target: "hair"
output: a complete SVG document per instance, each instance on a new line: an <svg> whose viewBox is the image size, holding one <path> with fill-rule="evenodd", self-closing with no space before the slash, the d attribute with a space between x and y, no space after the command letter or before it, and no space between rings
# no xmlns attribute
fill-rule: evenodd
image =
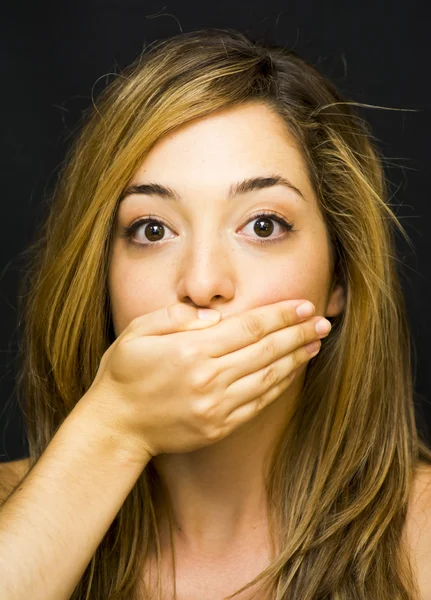
<svg viewBox="0 0 431 600"><path fill-rule="evenodd" d="M328 79L292 50L257 40L232 29L203 29L170 37L145 49L140 56L111 81L82 116L53 189L50 208L35 241L29 247L30 258L22 280L21 334L18 397L27 430L31 469L43 453L53 436L94 380L102 355L115 339L107 281L113 226L122 191L157 139L181 125L222 109L253 102L263 104L281 118L301 151L329 234L333 261L333 280L345 286L345 311L331 319L332 334L324 340L319 354L308 363L301 399L275 450L267 483L271 534L278 551L266 570L230 597L255 584L270 589L275 600L298 598L302 600L418 599L418 588L402 538L410 491L418 461L431 465L431 451L416 429L409 330L400 281L396 268L395 228L409 239L388 203L382 158L375 146L369 125L354 111L355 102L346 101ZM137 599L138 581L150 549L156 549L160 576L161 562L156 496L162 484L151 460L132 488L74 590L72 600ZM161 575L158 579L158 600L162 597Z"/></svg>

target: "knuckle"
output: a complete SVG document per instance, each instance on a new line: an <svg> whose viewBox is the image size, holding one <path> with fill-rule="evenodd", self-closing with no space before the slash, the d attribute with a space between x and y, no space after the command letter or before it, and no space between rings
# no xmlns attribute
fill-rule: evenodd
<svg viewBox="0 0 431 600"><path fill-rule="evenodd" d="M184 317L184 313L183 306L177 303L175 304L169 305L165 307L166 316L168 321L171 325L177 324L182 321Z"/></svg>
<svg viewBox="0 0 431 600"><path fill-rule="evenodd" d="M293 370L297 369L298 368L302 365L303 360L302 359L302 354L301 349L298 350L292 353L292 358Z"/></svg>
<svg viewBox="0 0 431 600"><path fill-rule="evenodd" d="M198 357L198 349L192 344L182 344L178 349L180 356L181 360L186 366L191 365L195 365Z"/></svg>
<svg viewBox="0 0 431 600"><path fill-rule="evenodd" d="M190 375L190 383L191 387L195 392L202 393L207 390L209 385L214 377L213 373L209 373L209 369L200 366L193 369ZM196 367L196 360L192 362Z"/></svg>
<svg viewBox="0 0 431 600"><path fill-rule="evenodd" d="M308 341L307 329L305 327L299 326L298 331L299 342L300 346L301 346L305 345Z"/></svg>
<svg viewBox="0 0 431 600"><path fill-rule="evenodd" d="M263 394L259 397L256 400L254 404L254 412L256 416L260 411L261 411L264 406L266 401L270 396L269 390Z"/></svg>
<svg viewBox="0 0 431 600"><path fill-rule="evenodd" d="M215 442L219 440L223 437L222 434L221 429L220 427L216 427L212 426L214 427L208 427L205 431L205 439L209 442Z"/></svg>
<svg viewBox="0 0 431 600"><path fill-rule="evenodd" d="M282 326L284 327L288 327L295 323L296 321L297 316L294 308L290 312L288 312L285 310L281 310L280 313L280 321L282 322Z"/></svg>
<svg viewBox="0 0 431 600"><path fill-rule="evenodd" d="M191 412L194 419L198 421L205 421L207 417L209 408L208 401L203 399L201 399L192 403Z"/></svg>
<svg viewBox="0 0 431 600"><path fill-rule="evenodd" d="M265 343L264 346L263 350L266 355L271 359L272 359L276 356L277 350L276 346L274 342L274 339L268 338Z"/></svg>
<svg viewBox="0 0 431 600"><path fill-rule="evenodd" d="M260 316L251 314L244 315L243 323L243 327L247 335L251 334L254 339L261 339L264 334L264 326L262 320Z"/></svg>
<svg viewBox="0 0 431 600"><path fill-rule="evenodd" d="M142 314L144 315L139 315L132 319L127 326L125 330L126 331L132 332L137 329L142 327L142 325L146 322L148 318L146 314Z"/></svg>
<svg viewBox="0 0 431 600"><path fill-rule="evenodd" d="M115 349L115 354L119 356L124 357L130 346L129 341L129 339L132 343L133 339L132 337L130 338L126 338L118 339L116 340Z"/></svg>
<svg viewBox="0 0 431 600"><path fill-rule="evenodd" d="M219 408L214 400L207 398L205 398L193 403L192 410L193 417L198 423L205 437L206 437L208 433L215 429L219 418Z"/></svg>
<svg viewBox="0 0 431 600"><path fill-rule="evenodd" d="M277 381L277 372L274 366L275 365L270 365L265 369L264 370L262 376L262 381L263 385L267 386L271 386L275 384Z"/></svg>

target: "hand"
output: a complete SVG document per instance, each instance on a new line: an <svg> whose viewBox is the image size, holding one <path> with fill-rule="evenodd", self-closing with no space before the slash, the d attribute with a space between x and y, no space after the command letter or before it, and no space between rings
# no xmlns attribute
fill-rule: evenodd
<svg viewBox="0 0 431 600"><path fill-rule="evenodd" d="M301 319L296 313L296 307L304 301L290 300L251 309L245 313L228 317L215 324L197 319L197 309L183 304L176 304L136 318L132 321L103 355L96 377L90 389L97 390L98 414L117 432L122 431L127 438L127 446L135 448L138 456L142 453L152 456L162 453L185 453L214 443L229 435L233 430L251 419L273 401L292 383L299 368L318 353L321 344L320 339L326 335L316 333L315 323L322 318L312 316ZM304 345L317 341L318 350L311 354Z"/></svg>

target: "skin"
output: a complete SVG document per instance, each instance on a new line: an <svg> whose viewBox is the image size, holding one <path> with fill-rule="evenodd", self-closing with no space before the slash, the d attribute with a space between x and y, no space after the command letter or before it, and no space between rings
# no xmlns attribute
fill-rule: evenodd
<svg viewBox="0 0 431 600"><path fill-rule="evenodd" d="M128 184L156 182L177 189L183 199L179 205L155 196L137 194L128 196L120 203L109 266L109 289L115 333L119 335L133 318L178 302L218 310L224 318L253 308L287 299L308 299L316 306L316 315L335 316L341 313L345 303L343 289L332 282L332 266L328 233L307 173L302 155L280 118L262 104L247 104L214 113L181 126L157 141ZM228 560L246 550L265 553L267 546L267 525L264 489L264 462L286 425L303 385L308 363L299 368L297 376L281 396L256 416L224 439L203 449L183 454L162 454L153 458L153 463L168 488L173 504L175 521L174 540L180 556L206 561ZM282 185L247 193L227 202L227 191L230 185L247 177L268 176L275 173L282 175L301 191L305 199ZM160 234L162 241L156 241L144 223L134 235L135 241L153 245L140 249L129 246L120 235L123 228L152 212L167 225ZM273 210L294 225L295 232L289 232L275 221L269 239L279 238L280 243L261 246L256 216L260 210Z"/></svg>

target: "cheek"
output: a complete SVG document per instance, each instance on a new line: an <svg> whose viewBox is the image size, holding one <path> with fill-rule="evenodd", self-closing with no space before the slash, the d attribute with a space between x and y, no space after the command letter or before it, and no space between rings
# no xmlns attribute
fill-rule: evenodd
<svg viewBox="0 0 431 600"><path fill-rule="evenodd" d="M322 314L325 309L325 304L331 281L329 256L314 245L308 247L307 250L302 249L300 253L294 253L290 256L286 256L278 265L255 274L259 291L257 295L259 304L269 304L288 299L297 299L302 298L310 300L316 307L316 313Z"/></svg>
<svg viewBox="0 0 431 600"><path fill-rule="evenodd" d="M139 269L135 261L128 261L119 259L109 268L108 281L108 290L111 302L112 319L115 332L117 336L123 331L134 318L153 311L160 307L160 297L163 297L163 292L160 288L160 283L157 277L157 270L150 267Z"/></svg>

